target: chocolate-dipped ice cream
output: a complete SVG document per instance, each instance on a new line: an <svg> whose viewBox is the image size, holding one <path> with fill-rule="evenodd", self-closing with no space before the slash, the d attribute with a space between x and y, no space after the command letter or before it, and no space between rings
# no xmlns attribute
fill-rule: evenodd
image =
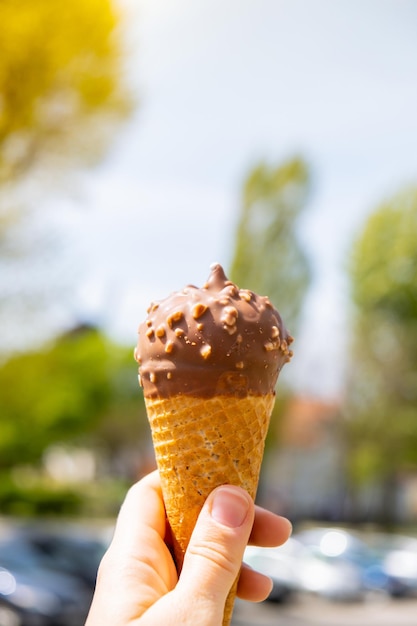
<svg viewBox="0 0 417 626"><path fill-rule="evenodd" d="M247 289L240 289L227 279L221 266L214 264L206 285L200 288L190 285L163 300L150 304L146 320L139 326L139 341L134 355L139 364L139 381L143 388L167 514L172 531L177 569L181 570L184 554L200 510L207 496L215 487L226 483L241 486L255 499L268 426L275 399L275 385L282 366L292 358L292 352L289 347L293 340L285 328L282 319L267 297L259 296ZM225 607L223 626L229 626L238 581L230 591Z"/></svg>

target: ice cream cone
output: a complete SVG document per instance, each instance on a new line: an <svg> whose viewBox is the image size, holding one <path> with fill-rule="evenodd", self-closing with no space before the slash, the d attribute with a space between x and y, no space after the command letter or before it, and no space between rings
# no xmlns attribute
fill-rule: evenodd
<svg viewBox="0 0 417 626"><path fill-rule="evenodd" d="M268 298L238 287L227 279L220 265L214 264L206 284L200 289L191 285L165 299L150 305L147 318L139 327L139 338L135 356L139 364L139 382L143 388L168 519L172 530L177 569L181 571L184 555L201 508L212 490L222 484L232 484L243 487L255 498L268 427L275 397L275 386L280 370L291 358L292 352L289 348L292 338L286 329L279 314ZM237 579L226 603L223 625L227 626L230 622L237 585Z"/></svg>
<svg viewBox="0 0 417 626"><path fill-rule="evenodd" d="M177 569L181 570L184 555L199 513L208 495L215 487L226 483L241 486L255 499L269 421L275 398L273 394L261 396L250 396L243 398L219 395L209 399L189 396L178 396L160 399L146 399L146 404L167 514L174 540L174 550ZM230 624L236 590L237 580L226 602L223 626Z"/></svg>

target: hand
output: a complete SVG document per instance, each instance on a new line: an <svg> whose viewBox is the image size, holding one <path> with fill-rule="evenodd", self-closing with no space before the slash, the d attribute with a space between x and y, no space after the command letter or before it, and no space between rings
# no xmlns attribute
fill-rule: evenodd
<svg viewBox="0 0 417 626"><path fill-rule="evenodd" d="M237 596L250 601L262 601L269 595L272 585L270 579L242 564L243 553L248 542L261 546L271 546L283 544L290 535L291 525L289 521L254 505L248 493L239 487L227 485L216 488L208 497L198 519L185 556L182 572L179 580L168 545L169 533L158 473L153 472L130 488L120 512L112 542L99 567L96 589L86 626L196 626L221 626L225 601L229 590L241 570Z"/></svg>

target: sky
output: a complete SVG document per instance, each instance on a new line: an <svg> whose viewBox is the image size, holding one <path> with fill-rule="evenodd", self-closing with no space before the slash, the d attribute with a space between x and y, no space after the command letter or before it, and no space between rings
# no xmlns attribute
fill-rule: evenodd
<svg viewBox="0 0 417 626"><path fill-rule="evenodd" d="M382 201L417 179L417 2L411 0L179 0L123 0L128 17L128 74L138 98L138 106L100 165L80 176L78 193L64 193L59 200L70 253L76 256L77 287L72 313L101 323L114 337L134 346L138 324L144 317L148 303L190 283L204 284L211 262L221 262L227 271L233 251L233 236L239 213L241 185L251 168L261 160L277 165L297 153L307 159L313 178L312 194L300 227L300 238L314 269L314 285L308 297L303 328L294 346L293 379L301 391L332 396L340 393L346 347L348 308L345 268L351 243L367 216Z"/></svg>

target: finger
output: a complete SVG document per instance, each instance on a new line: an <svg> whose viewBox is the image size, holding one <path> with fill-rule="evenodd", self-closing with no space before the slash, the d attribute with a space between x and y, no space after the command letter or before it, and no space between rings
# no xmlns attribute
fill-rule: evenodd
<svg viewBox="0 0 417 626"><path fill-rule="evenodd" d="M88 626L111 623L115 626L127 624L138 617L161 596L173 589L177 581L175 566L168 549L164 542L166 516L160 486L158 473L154 472L131 487L120 510L113 539L99 567L96 589L89 617Z"/></svg>
<svg viewBox="0 0 417 626"><path fill-rule="evenodd" d="M271 579L267 576L256 571L246 564L243 563L240 575L237 591L238 597L247 601L254 602L260 602L266 599L269 595L272 589L273 584Z"/></svg>
<svg viewBox="0 0 417 626"><path fill-rule="evenodd" d="M255 506L255 519L249 541L250 545L255 545L263 547L273 547L281 545L290 537L292 530L292 526L290 522L287 518L279 516L261 507Z"/></svg>
<svg viewBox="0 0 417 626"><path fill-rule="evenodd" d="M217 488L209 495L198 519L185 556L182 572L176 591L184 596L194 598L196 610L204 613L204 622L199 613L194 616L194 623L207 624L221 623L225 603L228 593L239 573L244 552L254 520L254 504L248 493L239 487L227 485Z"/></svg>
<svg viewBox="0 0 417 626"><path fill-rule="evenodd" d="M132 568L133 583L138 585L140 577L149 577L149 572L156 573L155 564L158 564L158 570L161 575L159 580L171 588L177 583L177 576L174 563L164 542L166 531L166 516L158 472L155 471L145 477L130 488L120 510L116 525L114 536L108 551L106 560L110 560L113 566L120 564L133 563L142 564L141 568Z"/></svg>
<svg viewBox="0 0 417 626"><path fill-rule="evenodd" d="M142 538L143 528L153 528L164 539L166 528L166 518L158 470L154 471L143 478L130 488L121 507L117 521L114 535L113 542L124 544L127 540L135 545L139 545L143 540Z"/></svg>

